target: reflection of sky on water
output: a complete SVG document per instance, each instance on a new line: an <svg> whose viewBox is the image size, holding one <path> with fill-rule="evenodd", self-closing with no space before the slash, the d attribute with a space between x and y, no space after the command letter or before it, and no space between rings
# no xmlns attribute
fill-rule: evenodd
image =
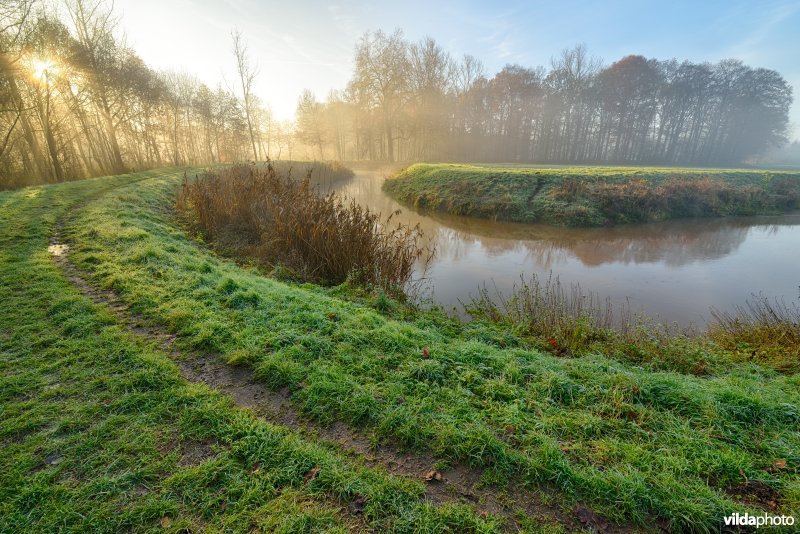
<svg viewBox="0 0 800 534"><path fill-rule="evenodd" d="M581 287L619 301L629 299L634 308L642 308L649 314L682 324L701 323L711 305L725 310L742 303L755 291L789 300L797 299L800 282L800 214L766 217L671 221L663 223L596 229L574 229L498 222L432 213L421 214L399 205L381 191L382 176L378 173L359 171L354 179L334 185L336 190L382 213L403 209L397 220L412 225L418 224L436 248L436 256L427 273L433 285L436 299L446 306L458 305L485 282L507 292L522 274L546 276L551 272L567 284L580 283Z"/></svg>

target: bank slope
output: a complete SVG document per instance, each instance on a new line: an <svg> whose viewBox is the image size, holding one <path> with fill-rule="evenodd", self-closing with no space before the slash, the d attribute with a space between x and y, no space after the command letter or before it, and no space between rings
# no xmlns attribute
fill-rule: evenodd
<svg viewBox="0 0 800 534"><path fill-rule="evenodd" d="M219 355L220 360L252 369L257 378L273 388L289 392L294 405L307 417L325 424L343 422L371 432L374 442L430 451L441 459L440 470L457 463L482 472L484 482L505 491L506 485L527 488L570 510L590 509L607 518L643 526L658 523L676 531L717 529L727 513L770 510L797 513L799 507L800 393L798 378L754 363L726 365L703 377L597 355L566 359L532 348L526 339L484 323L463 324L430 312L403 317L339 298L338 290L282 283L214 255L176 226L170 211L179 179L167 176L116 190L76 213L64 228L74 262L92 276L93 283L114 291L131 309L174 333L180 346ZM699 351L687 357L705 358Z"/></svg>
<svg viewBox="0 0 800 534"><path fill-rule="evenodd" d="M424 490L420 482L388 476L383 470L364 468L358 461L324 444L257 419L250 411L237 409L229 399L205 386L188 383L171 360L153 341L123 327L109 311L91 301L64 274L47 247L58 223L95 202L108 202L106 197L136 199L145 183L175 184L182 173L150 172L0 193L0 532L202 532L345 532L367 530L406 532L494 532L496 523L477 517L470 509L457 505L433 506L422 499ZM131 228L116 235L120 242L129 242L138 230ZM144 220L163 216L161 211L144 215ZM89 222L82 230L90 234L97 229Z"/></svg>
<svg viewBox="0 0 800 534"><path fill-rule="evenodd" d="M571 226L595 226L654 221L686 217L713 217L737 215L775 214L800 208L800 172L747 170L616 167L572 167L552 168L439 164L417 164L404 169L384 183L384 189L397 200L416 208L447 212L451 214L528 223L542 223Z"/></svg>

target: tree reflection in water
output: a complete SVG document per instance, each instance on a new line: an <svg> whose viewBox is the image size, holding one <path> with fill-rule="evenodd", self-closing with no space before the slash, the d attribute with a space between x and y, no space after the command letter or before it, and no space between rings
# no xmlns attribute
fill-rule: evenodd
<svg viewBox="0 0 800 534"><path fill-rule="evenodd" d="M428 273L437 299L446 306L455 306L483 283L491 281L506 292L518 280L520 274L559 275L564 283L580 283L582 287L619 299L629 298L646 312L682 324L701 322L711 305L725 310L742 303L754 292L793 299L800 280L796 263L789 251L800 250L800 213L777 216L676 220L660 223L602 228L564 228L473 219L434 212L417 212L402 206L384 194L381 187L386 171L357 171L355 177L342 183L320 184L324 190L333 189L383 213L402 209L398 221L412 225L419 224L438 252Z"/></svg>

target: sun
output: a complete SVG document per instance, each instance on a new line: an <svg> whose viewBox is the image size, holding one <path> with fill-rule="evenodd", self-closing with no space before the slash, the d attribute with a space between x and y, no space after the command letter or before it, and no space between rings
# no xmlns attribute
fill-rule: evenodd
<svg viewBox="0 0 800 534"><path fill-rule="evenodd" d="M34 79L39 80L51 77L58 72L58 66L53 60L46 58L35 58L31 60L30 69Z"/></svg>

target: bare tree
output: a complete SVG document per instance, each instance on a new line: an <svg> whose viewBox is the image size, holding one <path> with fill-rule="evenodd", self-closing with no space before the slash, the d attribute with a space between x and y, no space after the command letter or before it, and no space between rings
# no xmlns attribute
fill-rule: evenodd
<svg viewBox="0 0 800 534"><path fill-rule="evenodd" d="M253 124L254 112L254 106L252 88L253 83L257 74L257 68L251 65L247 51L247 46L238 30L232 31L233 49L234 55L236 59L237 69L242 92L242 97L243 107L253 151L254 160L260 160Z"/></svg>
<svg viewBox="0 0 800 534"><path fill-rule="evenodd" d="M80 46L80 58L94 74L88 81L94 103L99 111L110 151L114 171L121 172L125 170L121 149L117 136L117 121L114 107L121 102L119 95L114 95L114 74L118 66L120 55L124 47L118 46L113 33L119 21L113 12L113 6L109 7L103 0L68 0L67 9L73 25L76 39Z"/></svg>
<svg viewBox="0 0 800 534"><path fill-rule="evenodd" d="M321 104L317 102L314 93L307 89L302 92L298 100L296 116L297 120L297 136L300 141L310 146L318 148L320 161L324 159L324 145L326 141L326 128L324 122L323 108Z"/></svg>

